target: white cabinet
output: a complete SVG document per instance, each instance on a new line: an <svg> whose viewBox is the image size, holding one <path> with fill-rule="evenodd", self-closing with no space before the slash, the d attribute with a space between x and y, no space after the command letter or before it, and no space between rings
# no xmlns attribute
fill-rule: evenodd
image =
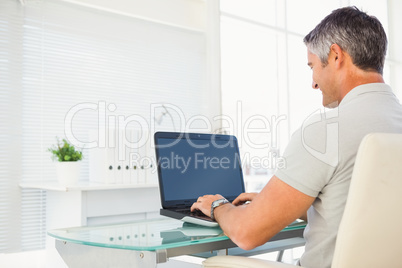
<svg viewBox="0 0 402 268"><path fill-rule="evenodd" d="M110 224L115 223L127 222L140 219L145 219L159 217L160 201L158 186L157 184L104 184L89 182L81 182L73 186L62 186L55 182L42 182L38 183L20 183L21 188L31 188L45 190L47 191L46 211L47 215L46 228L51 229L90 225Z"/></svg>

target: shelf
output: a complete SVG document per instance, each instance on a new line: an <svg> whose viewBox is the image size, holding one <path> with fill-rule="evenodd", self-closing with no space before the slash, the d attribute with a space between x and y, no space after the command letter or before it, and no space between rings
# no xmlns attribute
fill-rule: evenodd
<svg viewBox="0 0 402 268"><path fill-rule="evenodd" d="M62 185L55 181L45 181L43 182L28 182L20 183L19 186L24 189L36 189L45 190L66 192L71 191L97 191L106 190L127 189L131 189L152 188L157 188L158 184L154 183L146 184L105 184L86 181L81 181L74 185L68 186Z"/></svg>

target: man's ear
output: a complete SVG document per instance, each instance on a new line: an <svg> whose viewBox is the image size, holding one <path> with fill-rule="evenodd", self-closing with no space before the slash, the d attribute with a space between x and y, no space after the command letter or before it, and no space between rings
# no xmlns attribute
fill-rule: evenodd
<svg viewBox="0 0 402 268"><path fill-rule="evenodd" d="M345 57L344 52L339 45L335 44L332 44L330 48L329 61L334 61L337 67L340 67L342 62L343 62Z"/></svg>

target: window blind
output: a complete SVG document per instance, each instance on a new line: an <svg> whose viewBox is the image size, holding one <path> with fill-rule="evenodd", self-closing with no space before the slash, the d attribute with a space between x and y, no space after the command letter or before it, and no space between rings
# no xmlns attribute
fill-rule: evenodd
<svg viewBox="0 0 402 268"><path fill-rule="evenodd" d="M22 103L20 102L21 90L21 70L20 66L21 62L22 30L22 15L15 1L1 1L0 4L0 147L2 151L0 155L0 252L14 251L21 249L21 194L18 187L18 183L22 176L21 162L21 144L22 132L21 117Z"/></svg>
<svg viewBox="0 0 402 268"><path fill-rule="evenodd" d="M55 181L55 166L47 149L56 142L56 137L64 138L66 116L78 105L94 107L97 109L82 109L74 114L70 128L76 140L89 143L89 132L99 127L100 105L105 105L106 117L141 118L156 130L178 130L183 128L185 123L182 119L204 114L208 111L206 87L206 40L204 33L109 13L61 1L25 1L24 6L15 0L5 0L0 2L0 66L2 74L0 78L1 97L0 102L0 145L4 150L0 157L0 252L7 252L43 248L45 239L46 192L34 190L20 190L17 183L31 181ZM160 104L165 104L171 115L156 123L154 117L164 113L164 108ZM84 161L80 180L89 179L88 161ZM129 121L130 127L138 127L138 121ZM88 149L83 148L84 158L88 158Z"/></svg>

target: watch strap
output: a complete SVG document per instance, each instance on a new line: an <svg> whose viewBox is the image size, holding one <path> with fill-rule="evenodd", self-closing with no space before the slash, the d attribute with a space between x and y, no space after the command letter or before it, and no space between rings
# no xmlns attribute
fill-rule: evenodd
<svg viewBox="0 0 402 268"><path fill-rule="evenodd" d="M212 202L211 207L211 219L215 221L214 212L215 208L216 208L224 204L229 203L229 201L227 199L223 198L221 199L219 199Z"/></svg>

